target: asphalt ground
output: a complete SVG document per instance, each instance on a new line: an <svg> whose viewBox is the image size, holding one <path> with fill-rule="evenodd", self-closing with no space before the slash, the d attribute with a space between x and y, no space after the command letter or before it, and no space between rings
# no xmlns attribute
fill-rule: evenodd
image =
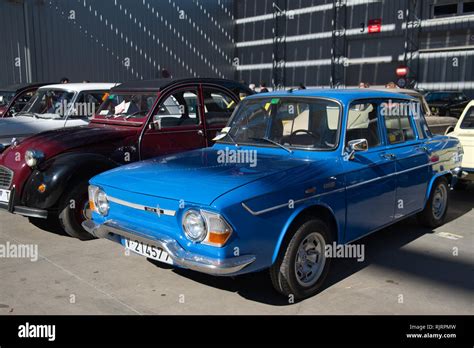
<svg viewBox="0 0 474 348"><path fill-rule="evenodd" d="M121 246L105 240L80 241L51 231L44 231L30 224L26 218L0 212L0 245L14 244L37 245L39 256L37 261L24 258L0 257L0 315L41 314L301 314L474 314L474 186L466 191L452 191L447 224L433 230L421 228L414 217L359 240L365 247L365 258L363 262L352 259L335 259L324 289L314 297L298 303L291 303L273 290L266 272L231 278L219 278L185 270L174 269L134 254L127 256Z"/></svg>

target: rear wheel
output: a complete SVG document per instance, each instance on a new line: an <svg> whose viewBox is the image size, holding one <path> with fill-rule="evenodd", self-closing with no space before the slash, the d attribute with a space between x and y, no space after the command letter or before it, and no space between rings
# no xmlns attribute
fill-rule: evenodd
<svg viewBox="0 0 474 348"><path fill-rule="evenodd" d="M446 178L442 177L435 182L431 191L430 196L427 203L425 208L418 216L419 221L425 226L431 228L435 228L441 226L444 222L447 214L449 202L449 191L448 182Z"/></svg>
<svg viewBox="0 0 474 348"><path fill-rule="evenodd" d="M59 212L59 221L63 229L69 236L83 240L89 240L95 238L83 228L81 223L91 219L91 211L89 206L88 193L88 181L80 181L75 184L70 185L69 189L64 193L60 201Z"/></svg>
<svg viewBox="0 0 474 348"><path fill-rule="evenodd" d="M311 219L299 226L294 234L288 242L282 246L279 257L275 263L270 269L270 274L273 285L277 291L287 297L292 296L296 299L303 299L312 296L318 292L322 285L328 273L330 265L330 258L326 258L325 251L326 245L332 243L332 239L330 230L326 224L321 220L317 219Z"/></svg>

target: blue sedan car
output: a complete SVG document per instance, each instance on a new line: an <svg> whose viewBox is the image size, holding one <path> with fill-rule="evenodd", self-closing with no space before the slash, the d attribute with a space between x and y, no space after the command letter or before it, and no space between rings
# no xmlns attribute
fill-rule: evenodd
<svg viewBox="0 0 474 348"><path fill-rule="evenodd" d="M84 228L95 237L110 239L139 254L176 266L215 275L236 275L268 269L274 286L281 294L301 299L314 295L320 288L330 268L331 259L335 256L328 251L334 246L342 246L415 214L423 224L432 228L442 225L447 213L450 189L459 177L463 151L457 139L448 136L432 135L427 126L418 101L408 96L391 92L363 90L305 90L300 91L274 92L248 97L239 105L225 129L219 134L213 147L179 154L170 154L150 160L121 167L94 177L90 182L89 195L94 218L83 223Z"/></svg>

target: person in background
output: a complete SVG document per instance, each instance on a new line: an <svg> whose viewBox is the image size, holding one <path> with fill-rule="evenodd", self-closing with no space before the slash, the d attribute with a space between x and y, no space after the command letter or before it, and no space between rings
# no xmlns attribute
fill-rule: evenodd
<svg viewBox="0 0 474 348"><path fill-rule="evenodd" d="M392 81L388 83L387 83L385 87L385 88L390 89L396 89L397 87L397 85Z"/></svg>
<svg viewBox="0 0 474 348"><path fill-rule="evenodd" d="M359 84L359 88L369 88L369 84L364 82L360 82Z"/></svg>
<svg viewBox="0 0 474 348"><path fill-rule="evenodd" d="M301 90L305 90L306 88L307 87L303 84L305 83L300 83L298 89Z"/></svg>
<svg viewBox="0 0 474 348"><path fill-rule="evenodd" d="M268 93L269 91L266 86L266 83L265 82L261 82L260 87L260 93Z"/></svg>
<svg viewBox="0 0 474 348"><path fill-rule="evenodd" d="M253 92L256 92L256 85L254 84L250 84L249 87Z"/></svg>
<svg viewBox="0 0 474 348"><path fill-rule="evenodd" d="M63 77L62 79L61 77L60 84L66 84L70 82L70 81L67 77Z"/></svg>

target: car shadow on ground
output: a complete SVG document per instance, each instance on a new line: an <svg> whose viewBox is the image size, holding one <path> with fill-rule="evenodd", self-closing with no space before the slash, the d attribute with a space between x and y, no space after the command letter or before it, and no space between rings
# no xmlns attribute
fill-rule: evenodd
<svg viewBox="0 0 474 348"><path fill-rule="evenodd" d="M354 259L334 259L331 270L321 291L325 290L370 265L374 265L424 279L432 283L447 285L468 291L473 291L472 270L473 265L452 258L401 248L426 234L432 234L432 230L421 227L413 217L361 239L356 243L365 245L365 258L362 263ZM234 277L216 277L184 269L172 269L175 273L202 284L223 290L236 293L249 300L271 305L281 306L292 305L287 298L280 295L273 289L268 272L266 271ZM452 192L447 222L453 221L474 209L474 188L472 185L468 190ZM397 280L387 278L380 281L397 284ZM160 263L152 262L159 267L168 268Z"/></svg>

